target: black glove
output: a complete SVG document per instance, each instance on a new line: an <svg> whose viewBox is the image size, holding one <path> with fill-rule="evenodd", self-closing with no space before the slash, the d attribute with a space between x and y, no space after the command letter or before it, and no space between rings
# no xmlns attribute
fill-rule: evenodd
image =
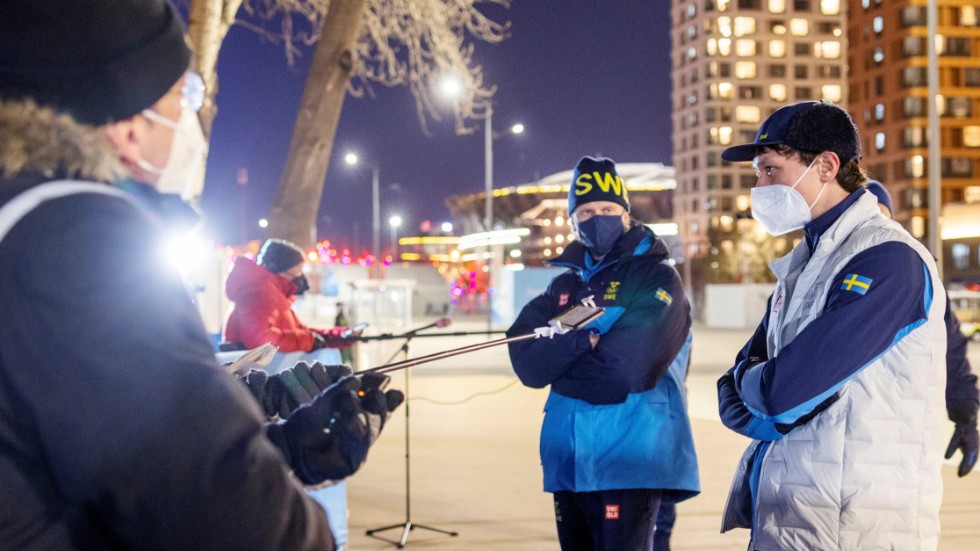
<svg viewBox="0 0 980 551"><path fill-rule="evenodd" d="M329 480L341 480L356 472L366 458L368 449L372 441L370 429L357 392L361 382L358 378L348 376L327 389L311 403L297 408L286 423L268 425L268 436L284 454L288 463L296 475L304 484L313 485Z"/></svg>
<svg viewBox="0 0 980 551"><path fill-rule="evenodd" d="M371 444L376 440L389 416L404 400L404 394L397 390L385 390L390 380L386 375L374 373L365 373L361 377L361 384L358 394L360 398L362 408L367 415L368 423L371 434Z"/></svg>
<svg viewBox="0 0 980 551"><path fill-rule="evenodd" d="M327 339L321 334L313 331L313 341L312 348L308 351L312 352L327 347Z"/></svg>
<svg viewBox="0 0 980 551"><path fill-rule="evenodd" d="M951 459L958 448L964 455L957 470L958 477L965 477L975 465L980 447L980 435L977 428L977 409L972 406L968 408L949 409L949 418L955 422L955 429L945 454L946 459Z"/></svg>
<svg viewBox="0 0 980 551"><path fill-rule="evenodd" d="M282 419L288 419L293 411L299 406L310 402L323 390L329 387L339 380L351 374L351 369L344 365L324 365L316 361L312 366L304 362L298 362L294 367L271 376L260 370L251 370L242 379L261 406L267 417L274 418L278 415Z"/></svg>

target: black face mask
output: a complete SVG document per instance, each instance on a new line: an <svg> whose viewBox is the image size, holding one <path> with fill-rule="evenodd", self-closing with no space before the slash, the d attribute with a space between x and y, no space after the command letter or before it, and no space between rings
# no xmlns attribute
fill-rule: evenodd
<svg viewBox="0 0 980 551"><path fill-rule="evenodd" d="M294 294L298 296L304 294L309 288L309 283L305 275L301 275L292 279L291 281L297 288Z"/></svg>
<svg viewBox="0 0 980 551"><path fill-rule="evenodd" d="M579 239L594 257L602 257L611 251L615 244L625 232L622 220L622 215L597 215L577 224Z"/></svg>

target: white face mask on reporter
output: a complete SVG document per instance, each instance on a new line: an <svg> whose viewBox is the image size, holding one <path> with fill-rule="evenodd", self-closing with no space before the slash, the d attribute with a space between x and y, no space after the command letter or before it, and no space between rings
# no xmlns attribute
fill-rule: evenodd
<svg viewBox="0 0 980 551"><path fill-rule="evenodd" d="M808 204L803 196L795 188L817 160L815 158L792 186L788 186L774 183L763 187L752 188L750 192L752 217L759 222L770 235L777 236L802 228L813 219L811 210L820 198L827 184L822 185L820 191L812 204Z"/></svg>
<svg viewBox="0 0 980 551"><path fill-rule="evenodd" d="M148 109L141 112L147 119L173 129L174 134L167 163L162 169L142 159L138 160L136 164L143 170L159 176L155 188L161 193L179 194L185 201L199 196L203 189L203 180L197 172L207 145L196 113L189 108L182 108L180 117L176 122Z"/></svg>

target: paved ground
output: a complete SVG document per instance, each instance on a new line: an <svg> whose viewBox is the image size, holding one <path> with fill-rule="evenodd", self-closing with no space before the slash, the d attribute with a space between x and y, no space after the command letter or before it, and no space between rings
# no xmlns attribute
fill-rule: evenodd
<svg viewBox="0 0 980 551"><path fill-rule="evenodd" d="M403 523L408 518L415 523L460 533L456 538L419 528L409 533L408 549L557 550L550 497L542 491L537 441L546 391L523 388L511 373L504 346L412 368L408 377L404 373L393 376L393 388L409 388L408 408L398 411L371 453L368 463L348 483L350 550L389 550L393 545L365 536L365 530ZM724 331L696 328L692 370L689 382L692 423L699 456L703 494L680 505L673 543L674 550L745 550L748 534L744 530L719 535L719 519L735 465L747 441L724 428L717 419L714 382L749 335L747 331ZM944 467L946 490L942 512L943 531L940 550L974 550L980 537L980 473L957 479L953 462ZM412 342L412 357L485 340L477 337L418 339ZM405 412L410 412L411 508L407 513L405 479ZM480 323L456 322L451 331L482 330ZM980 365L980 347L970 346L973 365ZM378 535L397 540L401 535L401 527Z"/></svg>

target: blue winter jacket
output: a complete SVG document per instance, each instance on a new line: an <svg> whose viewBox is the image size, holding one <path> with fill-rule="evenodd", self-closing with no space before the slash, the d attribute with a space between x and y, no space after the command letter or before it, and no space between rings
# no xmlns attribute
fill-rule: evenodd
<svg viewBox="0 0 980 551"><path fill-rule="evenodd" d="M607 312L585 330L510 344L510 357L516 373L525 385L536 388L552 385L540 438L545 491L588 491L647 488L664 490L666 498L680 501L700 492L696 457L686 407L685 379L690 349L690 309L676 270L669 264L665 243L644 226L634 225L600 262L593 261L579 242L572 243L552 264L570 269L554 279L548 289L525 306L508 332L509 336L525 334L545 325L556 315L589 295ZM589 332L602 335L594 351L589 341Z"/></svg>

